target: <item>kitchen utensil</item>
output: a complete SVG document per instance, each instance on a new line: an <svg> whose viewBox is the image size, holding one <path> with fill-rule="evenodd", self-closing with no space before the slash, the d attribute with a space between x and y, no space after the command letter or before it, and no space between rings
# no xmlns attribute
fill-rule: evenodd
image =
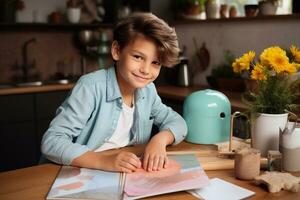
<svg viewBox="0 0 300 200"><path fill-rule="evenodd" d="M190 78L188 64L188 59L185 57L180 57L180 63L175 66L175 70L177 71L177 85L180 86L185 86L185 87L190 85Z"/></svg>
<svg viewBox="0 0 300 200"><path fill-rule="evenodd" d="M251 149L243 149L235 153L235 163L234 167L235 173L235 177L242 180L252 180L259 175L260 171L261 159L260 161L261 156L260 155L260 151L256 149Z"/></svg>
<svg viewBox="0 0 300 200"><path fill-rule="evenodd" d="M185 99L183 109L183 116L187 124L188 128L188 133L186 139L189 142L200 144L212 144L220 142L228 141L230 132L231 107L230 102L226 96L222 93L214 90L207 89L195 92L190 95Z"/></svg>
<svg viewBox="0 0 300 200"><path fill-rule="evenodd" d="M280 130L279 149L282 154L282 156L283 170L291 172L300 171L300 159L299 155L300 151L300 125L296 122L288 122L284 130Z"/></svg>
<svg viewBox="0 0 300 200"><path fill-rule="evenodd" d="M201 48L198 47L197 41L195 37L194 36L193 40L196 51L196 54L198 58L200 64L198 69L200 69L201 70L196 70L196 72L201 72L205 71L208 67L210 62L210 55L208 49L207 50L205 42L203 42Z"/></svg>
<svg viewBox="0 0 300 200"><path fill-rule="evenodd" d="M179 86L183 86L185 87L190 85L191 84L190 79L190 70L188 64L188 58L183 56L180 56L179 58L180 62L178 64L171 68L164 68L162 71L162 72L165 76L165 78L168 84Z"/></svg>
<svg viewBox="0 0 300 200"><path fill-rule="evenodd" d="M91 43L93 39L93 31L89 30L84 30L80 31L78 35L79 37L80 42L84 45L86 46L91 45Z"/></svg>

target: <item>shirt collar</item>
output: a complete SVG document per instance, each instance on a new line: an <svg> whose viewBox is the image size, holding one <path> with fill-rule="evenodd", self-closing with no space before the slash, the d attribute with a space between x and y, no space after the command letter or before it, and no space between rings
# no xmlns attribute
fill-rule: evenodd
<svg viewBox="0 0 300 200"><path fill-rule="evenodd" d="M107 69L106 83L107 101L111 101L122 97L121 94L118 84L116 76L115 67L113 66Z"/></svg>
<svg viewBox="0 0 300 200"><path fill-rule="evenodd" d="M107 99L105 100L110 101L111 101L122 97L119 86L117 80L116 75L116 71L115 66L112 66L107 69L106 83ZM142 89L137 89L135 92L135 100L136 102L140 100L145 98L145 93L144 88L140 88Z"/></svg>

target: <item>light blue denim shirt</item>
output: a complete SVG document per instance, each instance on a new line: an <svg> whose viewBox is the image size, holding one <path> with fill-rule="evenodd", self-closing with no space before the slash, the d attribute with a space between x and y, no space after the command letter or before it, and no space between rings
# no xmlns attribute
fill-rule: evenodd
<svg viewBox="0 0 300 200"><path fill-rule="evenodd" d="M67 98L57 110L56 115L43 137L41 145L41 151L49 160L66 165L70 165L73 159L90 150L93 151L99 147L112 136L116 128L122 108L122 98L117 81L114 66L108 69L104 69L82 76L78 81ZM135 144L144 144L148 142L150 138L153 123L159 127L159 130L170 130L174 136L175 140L173 144L178 144L184 139L187 133L187 127L183 118L169 107L163 104L156 91L154 84L152 83L135 91L135 108L133 125L130 131L130 145Z"/></svg>

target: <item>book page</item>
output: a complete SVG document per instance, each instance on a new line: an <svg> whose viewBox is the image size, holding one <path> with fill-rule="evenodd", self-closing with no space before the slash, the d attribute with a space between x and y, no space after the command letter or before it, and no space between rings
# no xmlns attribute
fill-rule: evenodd
<svg viewBox="0 0 300 200"><path fill-rule="evenodd" d="M124 189L124 199L133 199L167 193L178 191L187 190L204 187L209 184L209 180L206 174L200 165L195 155L191 154L183 154L179 155L169 155L169 164L167 168L159 171L151 172L146 171L142 169L130 174L127 174L126 177Z"/></svg>
<svg viewBox="0 0 300 200"><path fill-rule="evenodd" d="M121 182L120 177L121 173L108 172L97 170L67 166L63 166L52 187L48 194L47 199L93 199L110 200L119 199L122 192L120 189L120 184Z"/></svg>

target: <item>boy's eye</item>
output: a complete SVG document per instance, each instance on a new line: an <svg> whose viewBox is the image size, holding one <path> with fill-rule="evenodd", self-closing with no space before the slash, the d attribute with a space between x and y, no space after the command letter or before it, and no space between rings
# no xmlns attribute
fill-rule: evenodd
<svg viewBox="0 0 300 200"><path fill-rule="evenodd" d="M161 63L158 61L153 61L152 63L157 66L161 66Z"/></svg>
<svg viewBox="0 0 300 200"><path fill-rule="evenodd" d="M143 59L142 56L137 55L133 55L134 58L138 60L142 60Z"/></svg>

